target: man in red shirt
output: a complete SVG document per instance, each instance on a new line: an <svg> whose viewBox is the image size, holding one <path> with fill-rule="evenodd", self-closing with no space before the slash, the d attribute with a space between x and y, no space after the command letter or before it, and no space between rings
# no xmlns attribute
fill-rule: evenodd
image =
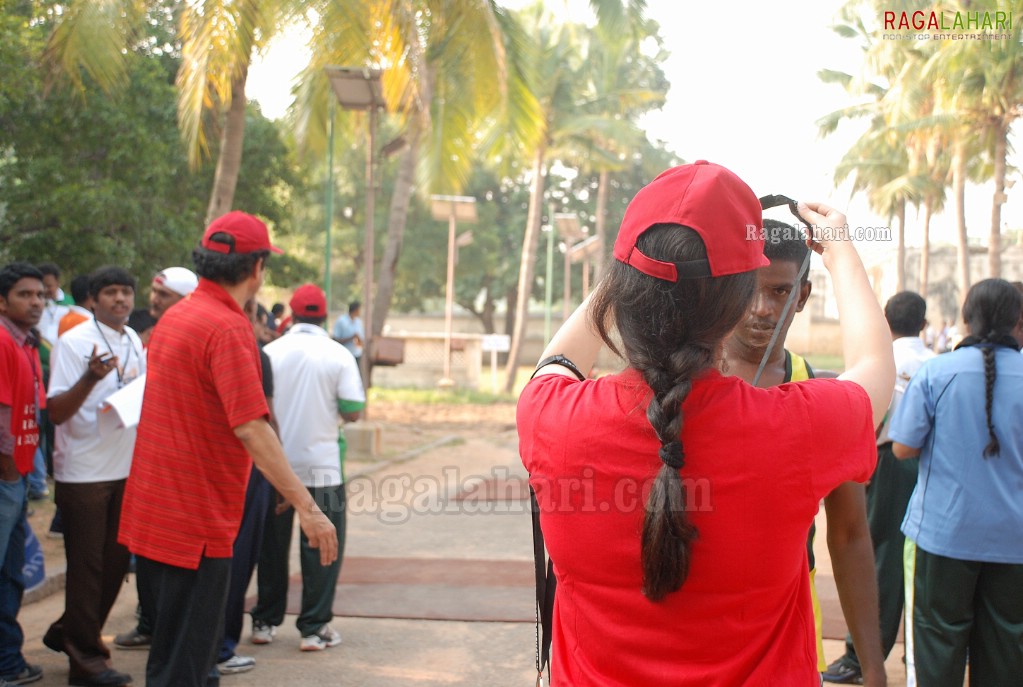
<svg viewBox="0 0 1023 687"><path fill-rule="evenodd" d="M148 687L204 687L215 666L224 620L224 610L233 545L241 520L246 487L253 463L294 507L302 529L326 566L338 557L337 532L289 466L277 437L268 423L268 409L260 381L261 372L254 334L241 306L258 292L264 277L268 254L280 251L271 245L265 223L250 215L234 211L211 222L192 258L201 282L190 298L167 311L149 343L147 384L131 472L128 479L121 522L120 539L136 556L140 595L154 615L152 644L145 674Z"/></svg>
<svg viewBox="0 0 1023 687"><path fill-rule="evenodd" d="M17 620L24 588L22 573L24 562L26 503L26 475L33 469L33 460L39 443L38 408L44 401L41 366L38 353L38 334L34 329L41 319L46 300L42 273L31 264L15 262L0 269L0 557L0 685L32 683L42 678L42 667L26 663L22 654L23 634Z"/></svg>

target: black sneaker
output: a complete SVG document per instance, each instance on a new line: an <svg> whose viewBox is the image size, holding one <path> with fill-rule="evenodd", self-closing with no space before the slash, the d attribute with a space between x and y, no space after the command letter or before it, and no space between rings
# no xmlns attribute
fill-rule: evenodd
<svg viewBox="0 0 1023 687"><path fill-rule="evenodd" d="M29 684L41 680L43 676L43 670L41 666L32 664L26 664L25 668L19 673L13 676L5 676L2 681L2 684L17 685Z"/></svg>
<svg viewBox="0 0 1023 687"><path fill-rule="evenodd" d="M839 684L863 684L862 673L858 667L853 667L847 662L843 656L833 662L828 666L826 671L822 673L822 679L827 682Z"/></svg>

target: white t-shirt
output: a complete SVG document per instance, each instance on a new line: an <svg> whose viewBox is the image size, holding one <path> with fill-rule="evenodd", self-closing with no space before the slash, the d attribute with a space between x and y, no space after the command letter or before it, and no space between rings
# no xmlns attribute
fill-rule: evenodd
<svg viewBox="0 0 1023 687"><path fill-rule="evenodd" d="M888 435L888 429L897 408L900 403L911 378L928 359L933 358L936 354L925 346L923 340L919 337L906 336L893 340L893 350L896 372L896 376L894 392L890 405L877 438L878 446L891 441Z"/></svg>
<svg viewBox="0 0 1023 687"><path fill-rule="evenodd" d="M72 388L86 371L94 345L97 353L117 356L120 364L95 385L78 411L55 429L54 478L58 482L79 483L98 482L125 479L129 473L136 433L134 428L117 430L101 435L98 425L97 414L104 399L145 372L146 362L144 349L136 332L126 325L121 334L93 318L67 331L59 340L52 356L48 398L52 398Z"/></svg>
<svg viewBox="0 0 1023 687"><path fill-rule="evenodd" d="M70 311L69 307L48 299L46 302L41 318L37 326L41 336L52 345L55 345L58 339L59 321ZM58 297L63 298L63 292L59 292Z"/></svg>
<svg viewBox="0 0 1023 687"><path fill-rule="evenodd" d="M365 395L357 363L353 355L321 328L310 324L297 323L283 336L265 346L263 350L270 359L274 377L274 393L273 404L285 453L293 470L306 487L336 486L342 483L338 442L338 400L365 402Z"/></svg>

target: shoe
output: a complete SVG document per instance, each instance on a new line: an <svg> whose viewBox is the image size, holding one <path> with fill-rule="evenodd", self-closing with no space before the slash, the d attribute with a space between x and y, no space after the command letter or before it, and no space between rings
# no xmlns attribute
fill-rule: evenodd
<svg viewBox="0 0 1023 687"><path fill-rule="evenodd" d="M19 685L29 684L41 680L43 676L43 669L40 665L27 664L21 672L14 676L6 676L0 680L0 684Z"/></svg>
<svg viewBox="0 0 1023 687"><path fill-rule="evenodd" d="M28 491L28 499L34 501L38 501L42 500L46 498L50 495L50 491L47 487L39 491L33 490Z"/></svg>
<svg viewBox="0 0 1023 687"><path fill-rule="evenodd" d="M129 674L119 672L112 669L108 669L90 676L76 677L69 677L68 684L77 687L123 687L132 684L133 680Z"/></svg>
<svg viewBox="0 0 1023 687"><path fill-rule="evenodd" d="M62 634L59 630L55 630L51 627L44 635L41 642L49 649L58 653L64 653L65 651Z"/></svg>
<svg viewBox="0 0 1023 687"><path fill-rule="evenodd" d="M273 640L276 630L275 626L257 620L253 620L252 629L250 640L252 644L261 645L270 644Z"/></svg>
<svg viewBox="0 0 1023 687"><path fill-rule="evenodd" d="M152 636L140 633L136 627L127 632L116 635L114 642L115 646L121 649L148 649L152 641Z"/></svg>
<svg viewBox="0 0 1023 687"><path fill-rule="evenodd" d="M232 655L228 660L218 663L217 667L222 675L228 675L246 672L252 670L255 666L256 661L253 657L236 655Z"/></svg>
<svg viewBox="0 0 1023 687"><path fill-rule="evenodd" d="M331 628L329 624L325 624L314 634L302 637L300 648L303 651L316 651L325 649L339 645L342 641L341 634Z"/></svg>
<svg viewBox="0 0 1023 687"><path fill-rule="evenodd" d="M863 684L862 673L860 669L849 665L844 656L832 662L828 667L826 671L821 674L824 681L839 684Z"/></svg>

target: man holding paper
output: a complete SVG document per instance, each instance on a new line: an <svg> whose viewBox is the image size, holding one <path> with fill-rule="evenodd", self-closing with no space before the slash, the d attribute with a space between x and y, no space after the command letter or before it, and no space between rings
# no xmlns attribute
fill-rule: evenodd
<svg viewBox="0 0 1023 687"><path fill-rule="evenodd" d="M126 325L134 302L136 280L120 267L103 267L91 275L89 290L94 302L94 318L68 331L58 342L54 355L48 397L49 416L57 427L54 460L55 500L62 513L67 564L65 613L50 626L42 641L51 649L67 653L70 662L69 685L130 685L132 677L112 669L109 651L100 634L129 566L129 551L117 541L122 499L134 449L135 429L124 427L100 433L98 416L107 398L145 373L146 363L144 348L136 332Z"/></svg>

